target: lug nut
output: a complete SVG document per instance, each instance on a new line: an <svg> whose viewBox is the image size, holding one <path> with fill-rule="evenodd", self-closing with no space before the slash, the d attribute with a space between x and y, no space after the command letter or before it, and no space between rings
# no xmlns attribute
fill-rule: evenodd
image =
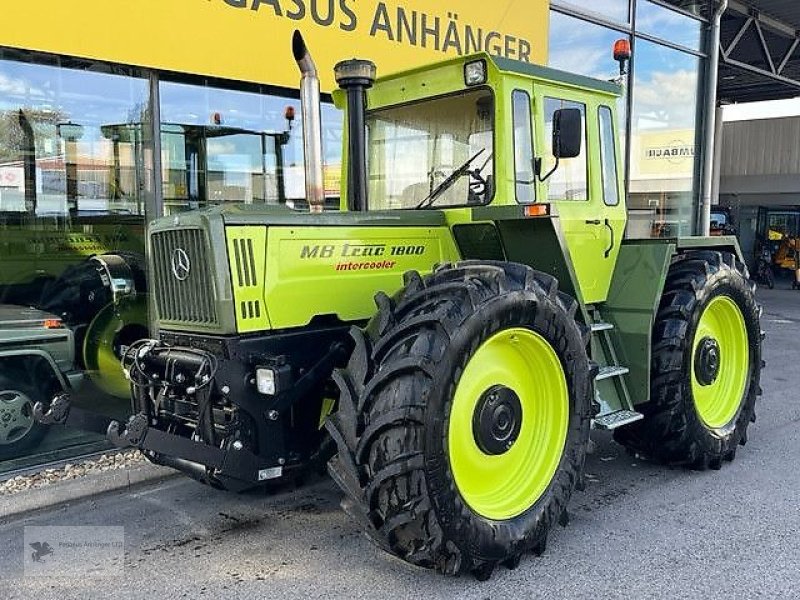
<svg viewBox="0 0 800 600"><path fill-rule="evenodd" d="M221 388L221 390L222 394L227 395L230 393L230 389L229 386L225 385Z"/></svg>
<svg viewBox="0 0 800 600"><path fill-rule="evenodd" d="M237 440L233 442L232 446L234 450L241 450L243 447L243 445L241 441L239 440Z"/></svg>
<svg viewBox="0 0 800 600"><path fill-rule="evenodd" d="M278 419L279 415L278 411L276 410L269 410L267 414L268 419L274 421Z"/></svg>

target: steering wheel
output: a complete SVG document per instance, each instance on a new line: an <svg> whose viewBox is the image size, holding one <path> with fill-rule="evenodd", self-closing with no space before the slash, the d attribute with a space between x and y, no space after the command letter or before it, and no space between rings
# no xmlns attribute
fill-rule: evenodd
<svg viewBox="0 0 800 600"><path fill-rule="evenodd" d="M480 166L466 172L470 175L469 190L470 195L479 196L483 196L486 194L488 187L488 180L482 174L483 171L492 159L493 153L490 154L486 161Z"/></svg>

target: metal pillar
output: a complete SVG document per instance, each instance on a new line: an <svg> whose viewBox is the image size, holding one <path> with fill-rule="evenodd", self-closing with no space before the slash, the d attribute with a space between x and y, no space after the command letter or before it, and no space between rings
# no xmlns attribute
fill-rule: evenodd
<svg viewBox="0 0 800 600"><path fill-rule="evenodd" d="M702 192L699 219L699 235L708 236L710 232L710 218L714 173L716 120L717 112L717 82L718 76L721 18L728 5L728 0L721 0L712 18L708 39L708 62L706 76L706 105L704 113L705 118L703 163L702 172Z"/></svg>

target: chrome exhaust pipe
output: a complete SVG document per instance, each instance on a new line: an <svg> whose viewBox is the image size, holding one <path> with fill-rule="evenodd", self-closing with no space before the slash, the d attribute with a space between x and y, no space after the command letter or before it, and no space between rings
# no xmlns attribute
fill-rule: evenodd
<svg viewBox="0 0 800 600"><path fill-rule="evenodd" d="M320 84L316 67L300 32L295 30L292 41L293 54L302 75L300 84L302 116L304 155L306 196L310 212L318 213L323 211L325 199L324 195L320 95Z"/></svg>

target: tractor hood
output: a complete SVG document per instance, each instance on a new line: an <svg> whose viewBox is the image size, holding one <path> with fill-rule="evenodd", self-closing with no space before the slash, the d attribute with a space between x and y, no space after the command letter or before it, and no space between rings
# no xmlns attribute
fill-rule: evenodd
<svg viewBox="0 0 800 600"><path fill-rule="evenodd" d="M156 326L161 329L223 335L244 334L306 326L316 320L345 323L365 321L375 312L373 297L380 290L390 292L401 288L403 274L411 269L427 273L435 263L457 260L458 254L442 211L397 211L374 213L308 213L275 206L245 206L229 205L159 219L152 224L149 237L150 269L154 284Z"/></svg>

